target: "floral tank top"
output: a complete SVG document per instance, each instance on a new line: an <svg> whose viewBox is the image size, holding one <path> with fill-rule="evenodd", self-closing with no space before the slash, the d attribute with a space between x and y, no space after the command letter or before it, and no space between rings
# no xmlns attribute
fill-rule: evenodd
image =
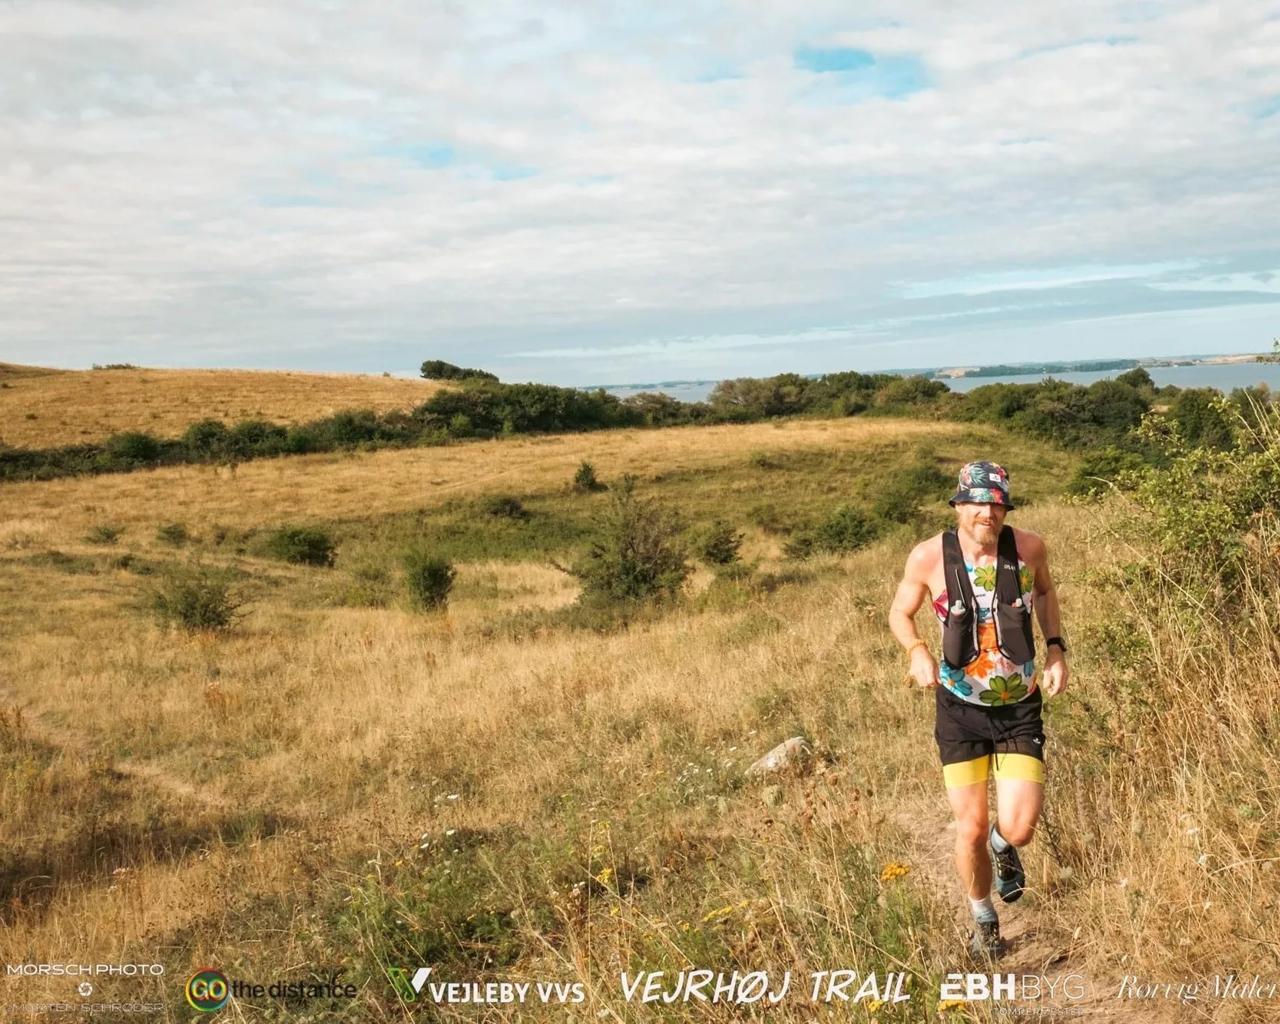
<svg viewBox="0 0 1280 1024"><path fill-rule="evenodd" d="M965 567L970 578L978 608L979 656L962 669L951 668L944 659L939 661L939 680L952 694L969 703L987 707L995 707L1020 701L1032 693L1035 686L1035 659L1019 664L1011 661L1000 652L997 644L996 627L992 617L992 604L996 583L996 565L977 566L966 563ZM1032 610L1034 570L1019 559L1018 572L1021 595L1029 614ZM932 604L940 624L946 621L949 599L945 590Z"/></svg>

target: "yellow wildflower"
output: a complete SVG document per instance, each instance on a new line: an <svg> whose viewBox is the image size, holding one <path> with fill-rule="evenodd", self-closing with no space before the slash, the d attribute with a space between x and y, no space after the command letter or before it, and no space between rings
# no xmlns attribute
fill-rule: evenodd
<svg viewBox="0 0 1280 1024"><path fill-rule="evenodd" d="M888 862L881 871L880 878L880 882L888 882L906 875L910 870L908 865L897 862Z"/></svg>
<svg viewBox="0 0 1280 1024"><path fill-rule="evenodd" d="M716 918L726 917L730 916L735 912L749 906L751 902L748 898L736 904L730 904L717 910L713 910L703 917L703 923L707 923Z"/></svg>

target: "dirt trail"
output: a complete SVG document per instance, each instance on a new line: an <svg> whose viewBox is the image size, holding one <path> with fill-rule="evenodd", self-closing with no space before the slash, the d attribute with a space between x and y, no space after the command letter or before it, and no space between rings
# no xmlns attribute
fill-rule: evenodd
<svg viewBox="0 0 1280 1024"><path fill-rule="evenodd" d="M240 808L236 802L211 791L206 787L199 787L155 764L126 759L112 758L106 764L105 771L119 781L133 781L164 793L180 802L195 804L207 811L235 812ZM22 731L35 741L52 749L73 753L83 760L93 762L99 754L86 738L63 727L53 728L43 721L38 708L29 705L22 709ZM0 690L0 701L7 705L18 706L12 694Z"/></svg>
<svg viewBox="0 0 1280 1024"><path fill-rule="evenodd" d="M1044 925L1032 890L1023 900L1007 905L994 896L1008 950L993 969L958 967L978 973L1008 973L1041 977L1043 986L1057 982L1055 993L1037 1000L1003 1004L1021 1010L1016 1014L994 1015L994 1019L1047 1022L1076 1020L1099 1024L1195 1024L1215 1020L1207 1007L1184 1007L1173 1002L1143 1003L1115 998L1121 983L1120 975L1101 977L1085 969L1081 951L1073 950L1071 935L1056 935ZM942 796L905 803L895 812L894 821L910 836L913 848L910 863L919 871L924 884L932 888L939 897L957 908L957 926L967 938L971 926L964 894L953 863L955 827ZM1078 998L1068 998L1065 993L1069 985ZM1041 1013L1028 1012L1038 1007Z"/></svg>

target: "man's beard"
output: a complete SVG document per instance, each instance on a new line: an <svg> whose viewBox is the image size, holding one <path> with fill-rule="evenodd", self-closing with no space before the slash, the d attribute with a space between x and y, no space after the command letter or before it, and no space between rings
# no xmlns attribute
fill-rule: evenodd
<svg viewBox="0 0 1280 1024"><path fill-rule="evenodd" d="M994 541L998 538L999 528L993 524L989 525L975 523L971 528L972 533L976 539L985 543Z"/></svg>

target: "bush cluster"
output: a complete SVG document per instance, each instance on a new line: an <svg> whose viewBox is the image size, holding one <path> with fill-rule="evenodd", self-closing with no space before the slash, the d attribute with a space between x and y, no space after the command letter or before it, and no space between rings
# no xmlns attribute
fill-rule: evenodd
<svg viewBox="0 0 1280 1024"><path fill-rule="evenodd" d="M478 369L463 368L441 360L426 360L421 364L420 373L422 378L437 380L466 380L477 379L497 381L497 375Z"/></svg>
<svg viewBox="0 0 1280 1024"><path fill-rule="evenodd" d="M185 524L178 522L174 522L160 525L157 529L156 536L158 541L176 547L182 546L191 540L191 536Z"/></svg>
<svg viewBox="0 0 1280 1024"><path fill-rule="evenodd" d="M262 545L264 552L270 556L290 563L329 567L335 563L336 546L327 533L317 528L287 526L277 529L268 535Z"/></svg>
<svg viewBox="0 0 1280 1024"><path fill-rule="evenodd" d="M420 610L432 610L442 608L446 603L456 576L455 568L449 561L421 548L412 548L403 553L401 560L406 587L412 604Z"/></svg>
<svg viewBox="0 0 1280 1024"><path fill-rule="evenodd" d="M903 377L893 374L868 374L846 371L811 378L792 373L766 378L739 378L719 382L708 397L709 419L745 422L780 416L804 414L824 416L846 416L873 410L885 412L918 411L921 407L943 406L956 398L945 383L919 376Z"/></svg>
<svg viewBox="0 0 1280 1024"><path fill-rule="evenodd" d="M584 460L580 464L574 475L572 486L575 491L586 493L593 493L606 489L604 484L598 479L594 465L588 461Z"/></svg>
<svg viewBox="0 0 1280 1024"><path fill-rule="evenodd" d="M879 535L881 527L877 520L854 505L845 504L837 507L825 518L812 526L796 532L783 547L787 555L794 558L804 558L817 553L843 553L857 550L872 542Z"/></svg>
<svg viewBox="0 0 1280 1024"><path fill-rule="evenodd" d="M527 520L531 515L518 498L507 495L501 495L487 498L483 506L488 515L498 518L503 518L517 520Z"/></svg>
<svg viewBox="0 0 1280 1024"><path fill-rule="evenodd" d="M163 574L158 585L150 594L151 609L162 623L175 625L186 630L220 632L228 630L234 623L244 602L234 588L232 575L229 571L190 564L170 569Z"/></svg>
<svg viewBox="0 0 1280 1024"><path fill-rule="evenodd" d="M608 604L632 602L674 596L690 572L685 550L680 540L681 524L675 515L652 500L640 497L635 492L635 477L625 476L612 491L609 502L597 519L597 534L586 555L572 570L583 583L583 600Z"/></svg>
<svg viewBox="0 0 1280 1024"><path fill-rule="evenodd" d="M722 520L716 520L703 529L697 540L696 552L707 562L716 565L725 566L737 561L744 535L730 524Z"/></svg>
<svg viewBox="0 0 1280 1024"><path fill-rule="evenodd" d="M111 524L98 524L92 527L84 539L87 543L108 545L116 543L124 528Z"/></svg>

